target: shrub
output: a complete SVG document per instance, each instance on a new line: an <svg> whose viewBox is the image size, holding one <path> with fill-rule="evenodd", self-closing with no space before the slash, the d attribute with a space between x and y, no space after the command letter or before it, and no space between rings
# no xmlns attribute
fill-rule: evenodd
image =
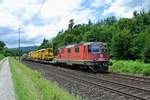
<svg viewBox="0 0 150 100"><path fill-rule="evenodd" d="M110 68L111 71L115 72L124 73L135 74L150 75L150 64L142 63L144 62L134 61L125 61L121 60L119 61L113 61L113 66L111 67Z"/></svg>

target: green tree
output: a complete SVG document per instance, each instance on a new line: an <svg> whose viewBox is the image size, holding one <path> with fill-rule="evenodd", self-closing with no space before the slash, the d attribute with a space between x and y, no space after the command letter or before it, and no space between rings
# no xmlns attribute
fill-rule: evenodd
<svg viewBox="0 0 150 100"><path fill-rule="evenodd" d="M75 35L71 34L67 34L64 38L64 41L65 45L71 44L76 42L76 40Z"/></svg>
<svg viewBox="0 0 150 100"><path fill-rule="evenodd" d="M143 51L143 58L144 62L150 63L150 35L149 35L146 40Z"/></svg>
<svg viewBox="0 0 150 100"><path fill-rule="evenodd" d="M150 33L148 29L150 29L149 24L150 26L150 10L147 14L144 10L139 12L135 11L133 14L134 14L133 18L126 18L116 19L114 16L106 18L95 23L93 23L89 20L90 21L86 24L82 24L74 25L74 21L73 19L69 21L68 29L59 32L57 36L53 39L54 49L55 53L57 49L58 48L65 45L76 43L84 42L88 42L89 38L91 37L95 37L96 39L96 41L105 42L109 45L108 46L109 51L114 58L121 59L130 59L134 60L139 59L143 59L145 62L147 58L148 60L148 42L145 41L149 41L147 38L149 33ZM46 44L48 43L43 43Z"/></svg>
<svg viewBox="0 0 150 100"><path fill-rule="evenodd" d="M72 30L72 29L74 25L74 19L71 19L69 22L68 29Z"/></svg>
<svg viewBox="0 0 150 100"><path fill-rule="evenodd" d="M143 55L142 54L144 62L150 63L150 35L149 35L145 43L144 48L142 53Z"/></svg>
<svg viewBox="0 0 150 100"><path fill-rule="evenodd" d="M5 43L1 41L0 42L0 52L4 52L3 51L5 47Z"/></svg>
<svg viewBox="0 0 150 100"><path fill-rule="evenodd" d="M44 39L42 43L38 48L38 49L51 48L52 47L52 43L48 40Z"/></svg>
<svg viewBox="0 0 150 100"><path fill-rule="evenodd" d="M142 51L142 57L144 61L150 63L150 33L149 35L150 31L150 24L149 27L146 29L145 34L145 40L144 47Z"/></svg>
<svg viewBox="0 0 150 100"><path fill-rule="evenodd" d="M122 30L124 31L115 34L112 39L111 50L112 50L111 53L114 58L119 59L130 59L131 58L129 50L130 46L131 39L131 35L130 35L128 30Z"/></svg>

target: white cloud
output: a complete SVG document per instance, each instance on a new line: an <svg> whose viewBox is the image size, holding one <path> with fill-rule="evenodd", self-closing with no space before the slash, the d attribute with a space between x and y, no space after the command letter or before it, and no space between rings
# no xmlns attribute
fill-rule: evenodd
<svg viewBox="0 0 150 100"><path fill-rule="evenodd" d="M31 18L32 15L38 11L41 5L41 3L40 5L37 1L39 0L2 0L2 2L0 4L0 15L3 15L2 16L2 17L0 16L1 18L3 18L5 22L4 24L9 25L10 23L10 25L14 24L14 26L18 26L16 25L21 26L19 25L23 24L23 20L27 20ZM6 20L8 21L5 21Z"/></svg>
<svg viewBox="0 0 150 100"><path fill-rule="evenodd" d="M94 20L96 19L95 14L98 12L94 9L100 9L98 8L103 7L102 11L104 10L103 16L107 16L111 13L113 13L118 16L123 17L131 17L134 10L139 8L139 5L137 8L136 4L137 6L136 0L91 0L92 3L89 6L91 7L85 7L84 9L83 4L81 7L81 4L86 0L3 0L1 1L0 2L0 27L5 26L16 30L17 33L17 27L22 27L22 30L24 30L24 33L22 33L22 36L25 41L32 40L33 42L36 41L37 43L38 39L40 42L42 38L47 38L49 39L54 37L57 35L58 31L60 31L63 29L67 29L68 25L70 19L74 19L76 24L85 23L87 23L89 19ZM143 1L142 5L145 7L149 8L150 6L149 0L141 0ZM8 33L11 39L11 34L13 33ZM16 41L17 44L17 40L14 40L13 44ZM7 40L8 45L9 44L9 40ZM15 36L13 37L17 36L19 35L13 35Z"/></svg>
<svg viewBox="0 0 150 100"><path fill-rule="evenodd" d="M42 18L43 17L47 19L52 18L50 17L65 16L70 16L70 15L74 9L78 9L76 8L80 7L80 5L83 0L48 0L43 6L42 10L41 11Z"/></svg>
<svg viewBox="0 0 150 100"><path fill-rule="evenodd" d="M112 2L112 0L92 0L92 6L95 7L99 7L113 3Z"/></svg>
<svg viewBox="0 0 150 100"><path fill-rule="evenodd" d="M23 34L26 35L26 39L29 40L30 40L37 37L42 37L45 38L43 37L48 38L52 38L57 34L52 33L58 31L54 29L56 28L55 27L50 25L48 26L43 27L37 26L36 27L32 25L30 25L23 30L25 30L27 31ZM49 27L51 27L55 28L53 29Z"/></svg>
<svg viewBox="0 0 150 100"><path fill-rule="evenodd" d="M103 14L101 15L106 16L107 14L111 14L112 13L119 17L123 17L130 18L133 16L133 11L138 10L138 11L144 8L145 9L147 9L150 8L150 1L148 0L115 0L110 6L108 9L105 9ZM145 5L148 7L145 8L144 4Z"/></svg>
<svg viewBox="0 0 150 100"><path fill-rule="evenodd" d="M8 13L3 10L0 9L0 25L3 26L16 26L21 24L21 21L20 21L15 17L12 15L10 14L12 13Z"/></svg>
<svg viewBox="0 0 150 100"><path fill-rule="evenodd" d="M75 23L78 24L76 23L80 24L78 23L84 23L88 22L89 19L92 19L92 15L90 11L88 10L83 10L85 11L81 11L79 14L77 11L73 12L70 16L62 16L52 23L43 27L44 26L35 26L31 25L31 24L26 27L25 30L26 30L25 34L27 37L27 39L31 39L36 37L40 37L40 36L44 38L44 37L48 39L55 37L57 35L58 31L61 31L63 29L67 29L68 25L70 19L75 19Z"/></svg>
<svg viewBox="0 0 150 100"><path fill-rule="evenodd" d="M42 7L40 14L41 14L42 18L43 19L48 20L52 20L50 24L43 27L42 25L42 27L30 25L27 28L28 31L25 33L29 39L41 36L41 37L52 38L57 35L58 31L61 31L63 29L67 29L68 25L70 19L74 19L75 21L75 23L86 23L90 18L91 20L93 16L92 15L91 10L83 10L79 11L80 5L82 1L83 0L60 0L62 1L58 0L52 1L53 0L48 0Z"/></svg>
<svg viewBox="0 0 150 100"><path fill-rule="evenodd" d="M81 6L80 4L85 0L46 0L42 1L44 2L43 4L39 3L39 0L4 0L4 1L0 3L0 18L3 20L0 20L0 26L4 25L5 26L12 26L16 31L17 32L18 27L21 27L21 30L25 32L21 35L25 41L31 40L36 38L47 38L49 39L54 37L57 35L58 31L60 31L67 28L70 19L74 19L75 21L75 23L85 23L90 19L94 18L92 14L92 10L82 9L81 11ZM41 26L38 25L39 22L42 22L43 25ZM27 24L24 25L25 21ZM37 41L39 39L36 39L36 40ZM38 16L39 18L36 17ZM11 38L11 33L10 36ZM34 19L34 23L33 21Z"/></svg>
<svg viewBox="0 0 150 100"><path fill-rule="evenodd" d="M61 26L65 26L65 29L70 19L74 19L76 22L76 20L80 20L80 22L83 22L83 20L87 20L88 17L89 19L91 11L86 9L82 10L80 10L81 6L79 5L85 0L57 0L51 1L53 0L48 0L43 6L42 10L41 11L41 16L45 19L50 19L56 17L56 18L59 17L59 19L57 23L53 23L55 24L59 24ZM84 19L80 19L83 17L84 17Z"/></svg>

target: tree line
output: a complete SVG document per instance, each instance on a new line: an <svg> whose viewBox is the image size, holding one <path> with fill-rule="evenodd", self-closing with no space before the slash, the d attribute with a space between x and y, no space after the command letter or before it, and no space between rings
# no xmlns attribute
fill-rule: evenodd
<svg viewBox="0 0 150 100"><path fill-rule="evenodd" d="M72 18L69 22L68 29L60 31L57 35L52 41L44 39L42 44L36 49L39 49L53 47L55 55L57 52L57 48L71 44L84 42L88 42L91 37L95 37L95 41L106 42L108 46L108 52L110 56L112 59L127 60L139 60L150 63L150 11L148 12L144 12L144 10L140 11L141 12L134 11L133 15L135 15L131 18L122 18L118 19L114 16L108 17L106 19L100 20L95 23L93 23L89 20L90 21L86 24L79 24L75 25L74 21ZM11 55L15 56L19 55L19 51L14 49L9 49L5 47L5 43L1 41L0 42L0 53L2 53L6 56L10 56Z"/></svg>
<svg viewBox="0 0 150 100"><path fill-rule="evenodd" d="M68 29L60 31L57 36L53 39L52 43L51 42L51 41L45 39L39 48L52 47L52 44L53 44L54 51L55 53L57 52L57 48L63 46L70 44L84 42L88 42L90 37L95 37L96 39L96 41L106 42L108 44L108 48L109 54L110 55L112 59L134 60L141 60L145 62L150 62L150 11L146 13L144 10L140 11L141 12L134 11L133 16L132 18L122 18L118 19L114 16L108 17L95 23L93 23L89 20L88 24L81 24L75 25L74 21L72 18L69 22Z"/></svg>
<svg viewBox="0 0 150 100"><path fill-rule="evenodd" d="M7 48L5 43L2 41L0 41L0 55L2 55L6 57L9 56L18 56L24 54L22 53L26 53L20 50L21 51L17 50L19 49L13 49ZM18 53L20 52L20 54Z"/></svg>
<svg viewBox="0 0 150 100"><path fill-rule="evenodd" d="M3 41L0 41L0 53L3 53L4 52L5 44Z"/></svg>

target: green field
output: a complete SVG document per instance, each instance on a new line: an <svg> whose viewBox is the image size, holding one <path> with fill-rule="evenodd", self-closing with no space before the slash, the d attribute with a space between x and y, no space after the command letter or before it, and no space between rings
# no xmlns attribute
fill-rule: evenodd
<svg viewBox="0 0 150 100"><path fill-rule="evenodd" d="M144 62L134 61L125 61L121 60L119 61L113 61L113 65L110 67L110 71L120 73L137 74L146 75L150 75L150 64L142 63Z"/></svg>
<svg viewBox="0 0 150 100"><path fill-rule="evenodd" d="M41 74L36 71L34 71L22 64L18 62L12 58L9 58L10 66L11 66L12 76L15 88L17 100L76 100L76 98L72 96L67 92L64 90L60 88L56 85L45 79L44 78Z"/></svg>

